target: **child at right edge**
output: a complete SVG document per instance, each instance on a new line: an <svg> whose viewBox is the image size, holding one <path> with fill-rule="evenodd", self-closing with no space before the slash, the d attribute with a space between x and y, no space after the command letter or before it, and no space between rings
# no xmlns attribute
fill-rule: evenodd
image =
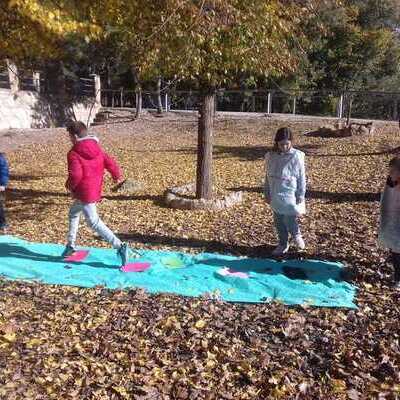
<svg viewBox="0 0 400 400"><path fill-rule="evenodd" d="M391 260L394 268L393 287L398 290L400 290L400 157L395 157L390 161L388 175L381 199L380 208L380 220L379 235L378 239L381 246L389 250L391 254Z"/></svg>
<svg viewBox="0 0 400 400"><path fill-rule="evenodd" d="M306 176L305 173L305 156L303 152L293 148L293 134L291 130L285 127L278 130L275 136L275 143L272 151L266 155L266 174L264 192L266 201L271 207L273 211L274 222L279 240L279 244L273 252L273 256L282 256L289 251L289 237L290 235L298 250L304 250L305 244L300 230L299 221L299 216L305 213Z"/></svg>

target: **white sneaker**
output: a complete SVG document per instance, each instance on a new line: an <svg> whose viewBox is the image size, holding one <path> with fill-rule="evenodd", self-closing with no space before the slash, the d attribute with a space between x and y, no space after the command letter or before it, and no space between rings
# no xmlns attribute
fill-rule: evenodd
<svg viewBox="0 0 400 400"><path fill-rule="evenodd" d="M301 235L299 235L295 237L294 240L296 247L299 250L304 250L306 246L305 247L305 243Z"/></svg>
<svg viewBox="0 0 400 400"><path fill-rule="evenodd" d="M272 255L275 256L281 256L285 254L289 251L289 245L279 245L273 250Z"/></svg>

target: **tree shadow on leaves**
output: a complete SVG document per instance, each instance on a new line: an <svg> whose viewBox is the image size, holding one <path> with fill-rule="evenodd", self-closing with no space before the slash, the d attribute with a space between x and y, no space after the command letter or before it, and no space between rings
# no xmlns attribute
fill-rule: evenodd
<svg viewBox="0 0 400 400"><path fill-rule="evenodd" d="M221 242L213 240L206 240L193 238L173 237L149 234L129 233L119 233L118 236L121 240L150 245L162 245L176 247L183 247L201 250L207 252L227 253L235 255L250 255L256 257L261 257L271 253L274 247L270 245L252 246L240 245Z"/></svg>
<svg viewBox="0 0 400 400"><path fill-rule="evenodd" d="M233 157L238 159L242 161L256 161L264 158L266 153L271 152L271 146L220 146L216 145L218 146L214 146L214 153L216 158L228 158ZM296 149L300 150L307 154L312 150L319 149L321 145L309 144L302 145L296 146Z"/></svg>
<svg viewBox="0 0 400 400"><path fill-rule="evenodd" d="M390 155L392 154L397 156L400 151L400 147L394 147L396 148L391 148L379 151L374 152L360 153L353 153L345 154L347 153L335 154L322 154L314 153L310 155L313 157L319 158L324 157L364 157L371 156Z"/></svg>
<svg viewBox="0 0 400 400"><path fill-rule="evenodd" d="M308 190L306 194L306 199L317 199L328 200L329 203L342 203L365 202L377 202L380 200L381 192L328 192L322 191ZM252 187L244 186L229 188L229 190L234 191L240 191L252 193L263 193L263 188L256 186Z"/></svg>
<svg viewBox="0 0 400 400"><path fill-rule="evenodd" d="M58 263L66 265L83 265L96 268L106 268L115 269L119 266L112 267L102 263L96 262L89 262L85 261L77 262L76 261L72 262L65 261L60 253L60 256L56 256L35 252L17 244L4 243L0 243L0 258L3 257L21 259L29 261L40 261L45 262Z"/></svg>
<svg viewBox="0 0 400 400"><path fill-rule="evenodd" d="M343 281L347 277L344 268L336 264L329 265L327 264L319 264L315 266L314 275L309 265L303 268L301 262L307 259L297 259L286 258L277 263L271 263L271 259L266 260L265 265L256 265L253 259L224 260L218 259L210 259L201 262L204 264L228 268L236 272L253 272L272 275L282 274L292 280L304 280L311 281L315 283L325 283L331 279L335 281ZM322 272L321 268L325 268Z"/></svg>
<svg viewBox="0 0 400 400"><path fill-rule="evenodd" d="M70 194L66 192L41 191L29 189L10 189L7 196L9 200L23 200L32 201L39 198L44 197L58 197L71 198ZM149 200L157 202L157 201L161 201L162 196L156 195L130 195L121 194L117 195L109 195L103 196L103 199L112 200L135 200L142 201Z"/></svg>
<svg viewBox="0 0 400 400"><path fill-rule="evenodd" d="M264 158L266 153L271 151L271 146L229 146L213 145L213 155L215 159L232 158L236 158L242 161L256 161ZM164 152L181 153L191 155L198 153L196 147L185 147L178 149L171 150L167 150ZM318 149L320 145L307 144L300 146L296 146L296 149L300 150L308 154L315 154L310 152L311 150Z"/></svg>
<svg viewBox="0 0 400 400"><path fill-rule="evenodd" d="M162 245L170 247L181 247L195 249L201 252L227 254L235 256L243 256L253 258L274 260L282 263L282 269L279 266L273 269L271 265L267 265L260 267L255 267L253 260L246 259L232 260L210 259L206 261L202 261L202 264L207 264L215 266L226 267L239 272L247 272L251 271L263 273L275 274L282 270L283 274L291 279L311 280L307 272L298 265L298 261L306 260L310 259L314 260L338 262L347 262L344 260L340 260L336 257L327 255L321 258L314 254L299 253L295 252L287 254L284 258L276 258L272 257L272 252L275 247L271 245L248 246L203 239L173 237L157 235L146 235L135 233L119 233L118 236L121 240L148 245ZM350 280L352 276L348 269L333 265L328 278L321 278L321 281L325 281L330 278L341 281L344 280ZM289 263L294 260L293 266Z"/></svg>
<svg viewBox="0 0 400 400"><path fill-rule="evenodd" d="M307 192L306 197L312 199L322 199L327 200L331 203L341 203L364 202L376 202L380 201L381 192L369 192L340 192L336 193L334 192L314 191L312 190Z"/></svg>
<svg viewBox="0 0 400 400"><path fill-rule="evenodd" d="M37 219L46 219L49 208L60 203L60 199L64 199L68 203L69 198L72 204L72 198L70 194L66 192L45 191L39 190L14 188L10 188L7 192L6 198L9 205L6 210L7 216L14 216L19 220L29 220L33 218ZM103 199L114 201L151 201L160 206L163 203L162 196L142 194L134 195L120 194L103 196ZM16 203L14 207L10 207L14 203ZM64 205L67 209L68 204Z"/></svg>
<svg viewBox="0 0 400 400"><path fill-rule="evenodd" d="M11 174L10 177L10 181L17 181L21 182L34 181L39 181L46 177L48 177L51 175L45 175L47 176L41 175L43 176L25 175L19 175ZM53 176L55 176L54 174Z"/></svg>

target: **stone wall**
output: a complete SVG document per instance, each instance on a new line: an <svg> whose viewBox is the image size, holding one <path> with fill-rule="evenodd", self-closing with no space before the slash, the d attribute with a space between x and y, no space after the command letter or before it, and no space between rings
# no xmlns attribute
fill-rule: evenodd
<svg viewBox="0 0 400 400"><path fill-rule="evenodd" d="M14 93L9 89L0 89L0 129L20 128L42 128L52 126L51 113L51 108L47 101L40 95L36 92L26 91L19 91ZM101 106L93 97L84 103L79 103L73 104L71 112L77 120L80 120L87 124L91 124L95 117Z"/></svg>

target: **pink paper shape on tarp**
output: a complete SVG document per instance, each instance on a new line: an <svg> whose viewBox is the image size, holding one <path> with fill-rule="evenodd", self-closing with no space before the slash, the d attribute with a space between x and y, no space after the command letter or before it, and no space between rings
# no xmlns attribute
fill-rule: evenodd
<svg viewBox="0 0 400 400"><path fill-rule="evenodd" d="M136 263L131 263L124 265L126 266L121 267L121 271L124 272L143 272L150 268L151 264L146 262L134 262Z"/></svg>
<svg viewBox="0 0 400 400"><path fill-rule="evenodd" d="M64 257L64 261L69 262L77 262L82 261L88 256L89 252L88 250L78 250L71 255L65 258Z"/></svg>
<svg viewBox="0 0 400 400"><path fill-rule="evenodd" d="M244 279L248 279L249 278L249 274L244 272L236 271L227 267L224 268L219 270L218 273L223 276L230 276Z"/></svg>

